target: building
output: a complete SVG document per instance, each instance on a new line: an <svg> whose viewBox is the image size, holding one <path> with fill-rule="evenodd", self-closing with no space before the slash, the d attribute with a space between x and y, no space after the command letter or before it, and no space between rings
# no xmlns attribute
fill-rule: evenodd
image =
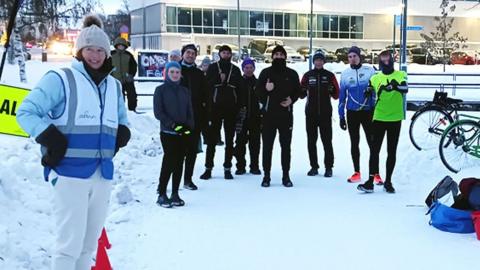
<svg viewBox="0 0 480 270"><path fill-rule="evenodd" d="M237 12L237 0L223 0L144 0L132 2L131 13L131 43L134 49L174 49L186 43L195 43L199 45L203 55L215 44L222 43L238 44L237 16L239 16L241 40L241 47L246 46L252 38L269 38L283 40L285 44L295 48L308 45L310 0L240 0L240 13ZM313 17L314 45L333 49L354 44L367 49L383 48L393 42L394 24L398 44L400 33L399 28L395 23L394 15L401 13L401 0L323 0L314 2ZM452 15L455 19L452 32L459 31L461 35L468 37L469 50L480 49L480 7L477 0L465 0L463 1L454 1L457 7ZM435 22L433 17L440 15L440 0L410 0L408 7L408 26L417 26L414 31L408 31L408 43L416 44L422 41L420 33L434 31Z"/></svg>

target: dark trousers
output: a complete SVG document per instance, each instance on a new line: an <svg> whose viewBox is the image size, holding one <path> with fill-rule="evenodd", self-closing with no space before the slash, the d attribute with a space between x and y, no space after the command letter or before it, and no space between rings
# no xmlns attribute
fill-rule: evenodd
<svg viewBox="0 0 480 270"><path fill-rule="evenodd" d="M128 109L132 111L136 110L137 104L137 95L135 87L134 82L125 82L127 83L123 83L122 86L124 97L126 96L128 101Z"/></svg>
<svg viewBox="0 0 480 270"><path fill-rule="evenodd" d="M172 194L177 194L182 176L183 166L184 161L189 138L186 136L170 135L172 134L161 133L160 136L164 154L163 153L163 157L162 166L159 179L158 191L159 195L166 195L167 188L171 175L172 177Z"/></svg>
<svg viewBox="0 0 480 270"><path fill-rule="evenodd" d="M258 119L245 119L245 127L243 128L241 133L237 135L235 142L235 156L237 161L236 165L237 169L246 169L246 158L245 160L246 152L246 144L248 143L249 152L250 156L250 169L259 169L260 137L261 139L261 121L258 117Z"/></svg>
<svg viewBox="0 0 480 270"><path fill-rule="evenodd" d="M290 119L269 120L263 119L262 130L263 155L262 159L262 163L265 175L270 174L271 168L273 147L277 131L278 131L279 135L279 139L281 148L281 159L282 169L284 173L288 173L290 169L291 151L292 129L293 128L292 115L288 115ZM283 122L280 120L284 120Z"/></svg>
<svg viewBox="0 0 480 270"><path fill-rule="evenodd" d="M369 148L371 148L372 134L372 123L373 111L347 111L347 119L348 131L350 136L351 144L351 154L355 172L360 172L360 151L359 147L360 137L360 126L362 126L364 131Z"/></svg>
<svg viewBox="0 0 480 270"><path fill-rule="evenodd" d="M192 178L195 164L197 156L198 151L199 153L199 148L200 138L201 134L199 130L194 130L190 136L187 147L186 152L185 165L184 180L184 184L192 182Z"/></svg>
<svg viewBox="0 0 480 270"><path fill-rule="evenodd" d="M370 165L370 175L379 174L379 155L382 145L383 139L386 132L387 136L387 153L386 172L386 176L385 181L390 183L394 169L396 161L396 154L399 138L401 127L401 121L392 122L388 122L374 121L372 125L373 134L372 139L372 144L369 163Z"/></svg>
<svg viewBox="0 0 480 270"><path fill-rule="evenodd" d="M306 128L308 143L308 149L311 167L318 169L319 167L317 153L317 146L318 132L320 135L324 150L324 162L325 168L332 168L334 163L334 155L332 143L332 122L331 118L321 118L317 116L313 116L306 114Z"/></svg>
<svg viewBox="0 0 480 270"><path fill-rule="evenodd" d="M214 164L215 148L219 140L219 136L223 121L223 125L225 137L225 149L224 168L231 168L232 164L232 160L234 149L234 143L235 127L237 114L237 110L218 109L214 109L212 113L211 125L209 126L207 134L207 144L206 157L205 168L213 168Z"/></svg>

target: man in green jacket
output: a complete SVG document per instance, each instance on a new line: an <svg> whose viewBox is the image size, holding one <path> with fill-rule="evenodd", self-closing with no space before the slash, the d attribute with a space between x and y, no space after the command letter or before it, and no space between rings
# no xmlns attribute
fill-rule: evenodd
<svg viewBox="0 0 480 270"><path fill-rule="evenodd" d="M137 64L134 57L131 53L126 50L129 45L127 41L123 38L119 37L114 41L115 50L111 51L112 59L112 63L115 68L111 75L121 82L124 96L127 96L128 102L128 109L132 111L136 111L137 103L137 96L135 87L133 79L137 71Z"/></svg>

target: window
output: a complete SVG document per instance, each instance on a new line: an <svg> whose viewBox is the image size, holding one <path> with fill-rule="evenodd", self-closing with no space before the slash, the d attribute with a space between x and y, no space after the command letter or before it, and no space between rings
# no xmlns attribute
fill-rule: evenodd
<svg viewBox="0 0 480 270"><path fill-rule="evenodd" d="M192 16L193 32L196 33L202 33L202 10L200 9L192 9Z"/></svg>
<svg viewBox="0 0 480 270"><path fill-rule="evenodd" d="M309 25L308 16L305 14L298 14L297 27L298 33L298 37L307 37L307 31L309 30L308 23Z"/></svg>
<svg viewBox="0 0 480 270"><path fill-rule="evenodd" d="M322 38L329 38L329 33L330 17L327 15L318 15L317 18L317 37Z"/></svg>
<svg viewBox="0 0 480 270"><path fill-rule="evenodd" d="M183 33L191 33L191 9L189 8L178 8L177 10L178 18L178 32Z"/></svg>
<svg viewBox="0 0 480 270"><path fill-rule="evenodd" d="M297 35L296 31L297 23L297 14L287 13L285 13L284 16L284 27L285 31L284 32L284 36L289 37L296 37Z"/></svg>
<svg viewBox="0 0 480 270"><path fill-rule="evenodd" d="M217 34L227 34L228 28L228 10L214 10L214 33Z"/></svg>
<svg viewBox="0 0 480 270"><path fill-rule="evenodd" d="M176 7L173 7L167 6L167 32L178 32L177 27L177 16Z"/></svg>
<svg viewBox="0 0 480 270"><path fill-rule="evenodd" d="M363 17L359 16L352 16L350 22L350 28L351 32L350 37L352 39L363 39Z"/></svg>
<svg viewBox="0 0 480 270"><path fill-rule="evenodd" d="M283 36L283 13L275 13L274 16L274 30L275 28L274 35L277 36Z"/></svg>
<svg viewBox="0 0 480 270"><path fill-rule="evenodd" d="M250 11L250 35L263 36L264 34L265 27L264 20L264 13L260 11Z"/></svg>
<svg viewBox="0 0 480 270"><path fill-rule="evenodd" d="M265 12L264 23L265 32L265 36L273 36L274 18L273 13L269 12Z"/></svg>
<svg viewBox="0 0 480 270"><path fill-rule="evenodd" d="M330 38L338 38L338 16L332 16L334 15L330 16Z"/></svg>
<svg viewBox="0 0 480 270"><path fill-rule="evenodd" d="M340 16L339 19L340 36L339 37L343 39L349 39L350 37L350 17L348 16Z"/></svg>
<svg viewBox="0 0 480 270"><path fill-rule="evenodd" d="M203 33L208 34L212 34L213 32L213 27L212 29L213 23L212 10L210 9L203 9L203 13L202 11L203 17Z"/></svg>

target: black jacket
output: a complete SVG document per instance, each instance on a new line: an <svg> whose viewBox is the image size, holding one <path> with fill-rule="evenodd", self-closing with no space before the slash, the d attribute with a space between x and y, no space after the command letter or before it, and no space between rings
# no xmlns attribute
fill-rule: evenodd
<svg viewBox="0 0 480 270"><path fill-rule="evenodd" d="M257 79L255 76L249 77L245 77L244 75L243 80L244 78L245 92L246 92L245 103L247 111L247 119L252 119L261 117L260 116L260 103L256 93L256 87Z"/></svg>
<svg viewBox="0 0 480 270"><path fill-rule="evenodd" d="M209 109L217 108L227 110L233 110L238 111L239 108L245 106L244 101L244 89L240 69L236 66L229 62L218 61L209 66L206 77L207 78L209 93ZM222 84L220 73L226 74L226 79Z"/></svg>
<svg viewBox="0 0 480 270"><path fill-rule="evenodd" d="M267 67L261 72L256 85L256 92L260 102L262 105L262 114L266 117L275 117L287 115L293 113L293 103L301 96L301 88L298 74L295 70L285 67L281 71L275 70L271 67ZM284 107L280 105L288 96L292 99L292 104L288 107ZM274 89L270 92L267 91L265 87L268 79L274 84Z"/></svg>
<svg viewBox="0 0 480 270"><path fill-rule="evenodd" d="M301 81L302 89L302 94L301 98L307 97L307 102L305 110L306 114L312 116L317 116L330 118L332 115L332 111L331 98L338 99L339 93L339 87L335 75L331 72L325 69L313 69L305 73Z"/></svg>
<svg viewBox="0 0 480 270"><path fill-rule="evenodd" d="M189 89L191 94L193 113L194 113L195 123L196 128L202 130L207 122L207 113L206 108L208 100L208 85L205 77L202 71L198 69L195 65L189 67L182 64L182 74L181 85Z"/></svg>
<svg viewBox="0 0 480 270"><path fill-rule="evenodd" d="M173 127L176 124L182 124L187 126L192 130L194 127L194 118L190 90L178 84L166 80L163 84L159 86L155 89L153 102L154 114L157 119L160 120L161 127L161 131L168 133L175 134Z"/></svg>

